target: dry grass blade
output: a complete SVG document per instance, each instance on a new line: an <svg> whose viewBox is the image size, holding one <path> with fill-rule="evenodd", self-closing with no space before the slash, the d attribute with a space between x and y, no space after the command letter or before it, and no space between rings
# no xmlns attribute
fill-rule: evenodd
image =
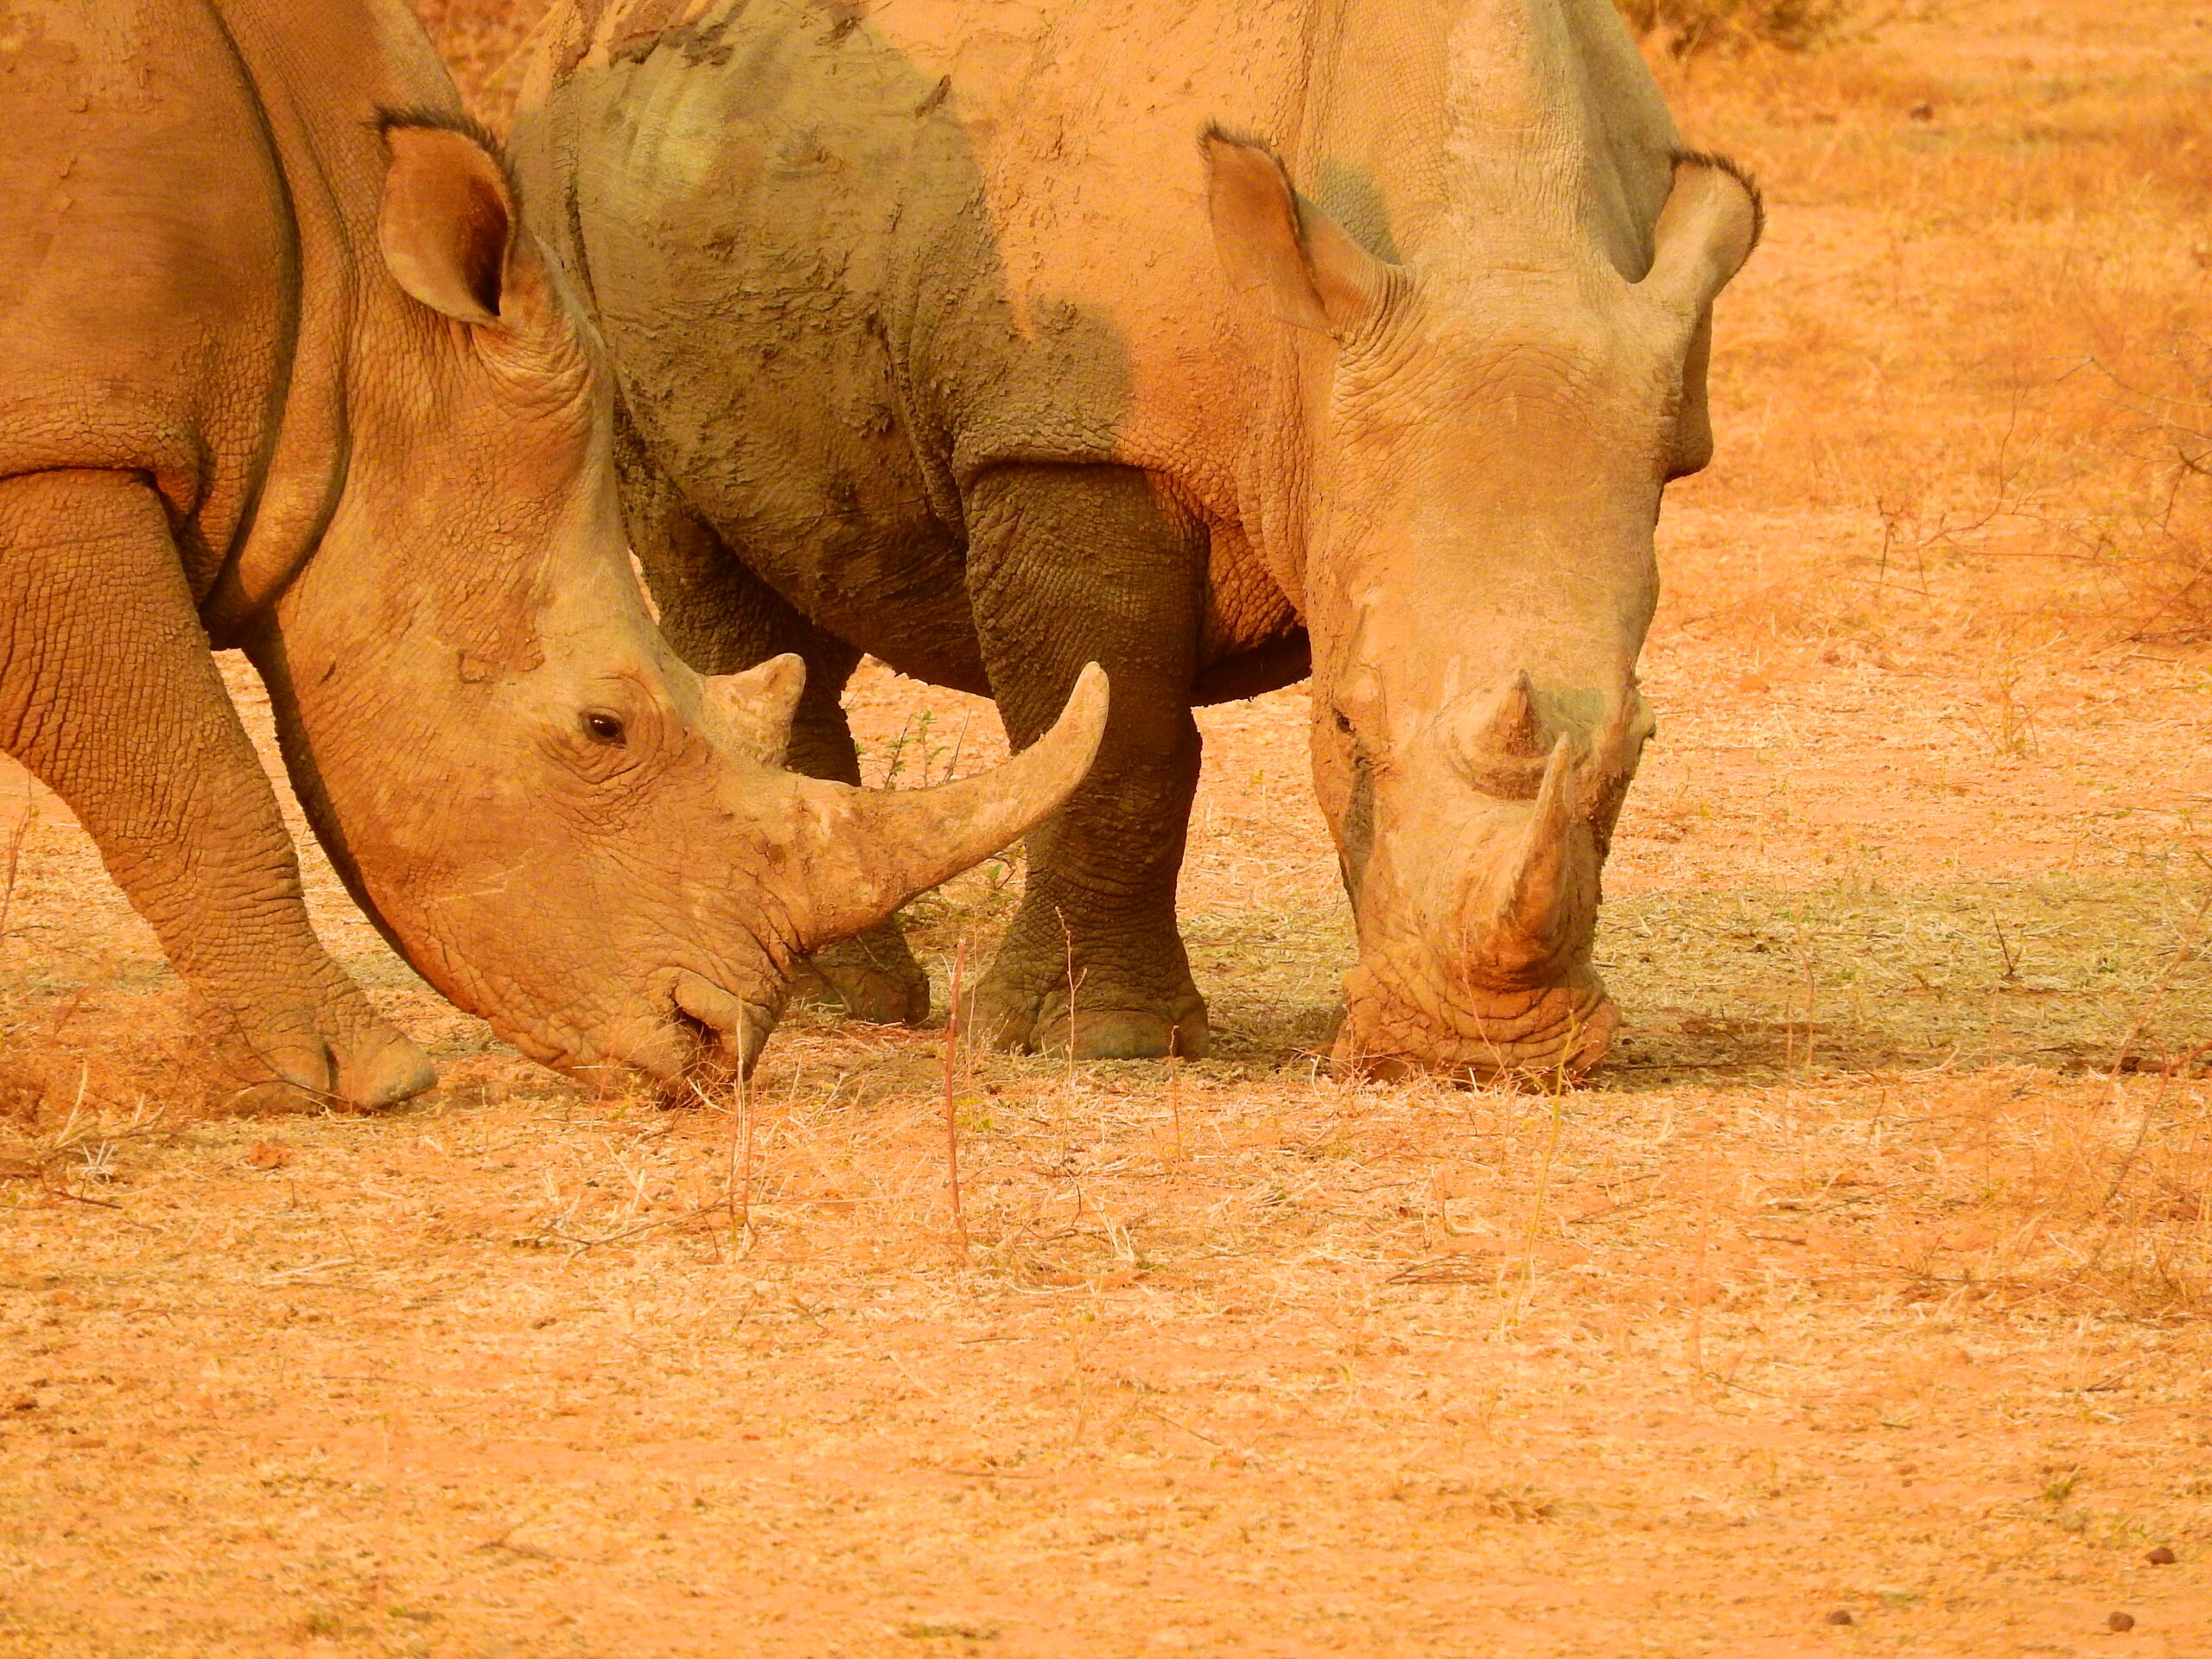
<svg viewBox="0 0 2212 1659"><path fill-rule="evenodd" d="M35 815L35 802L30 777L25 773L22 808L10 832L6 849L4 877L0 877L0 946L5 944L12 915L24 841Z"/></svg>
<svg viewBox="0 0 2212 1659"><path fill-rule="evenodd" d="M956 1089L956 1065L959 1043L967 944L963 938L956 950L950 974L943 1061L943 1094L948 1185L953 1230L960 1262L965 1265L970 1251L962 1192L959 1156L959 1127Z"/></svg>

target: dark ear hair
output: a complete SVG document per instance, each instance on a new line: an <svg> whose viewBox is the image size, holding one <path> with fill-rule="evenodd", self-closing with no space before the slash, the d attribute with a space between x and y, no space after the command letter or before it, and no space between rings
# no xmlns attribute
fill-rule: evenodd
<svg viewBox="0 0 2212 1659"><path fill-rule="evenodd" d="M1742 266L1764 235L1764 200L1750 175L1726 156L1684 151L1675 157L1673 187L1654 230L1654 264L1641 285L1655 296L1688 310L1702 310Z"/></svg>
<svg viewBox="0 0 2212 1659"><path fill-rule="evenodd" d="M480 126L455 112L388 111L378 122L391 154L379 222L379 244L387 268L404 289L421 303L450 318L476 326L498 326L511 320L505 315L524 254L518 194L496 141Z"/></svg>
<svg viewBox="0 0 2212 1659"><path fill-rule="evenodd" d="M1389 267L1358 245L1325 213L1299 198L1278 156L1265 143L1212 127L1200 139L1210 175L1209 206L1218 254L1232 283L1240 290L1266 287L1276 315L1284 321L1340 340L1348 337L1378 310L1387 296Z"/></svg>

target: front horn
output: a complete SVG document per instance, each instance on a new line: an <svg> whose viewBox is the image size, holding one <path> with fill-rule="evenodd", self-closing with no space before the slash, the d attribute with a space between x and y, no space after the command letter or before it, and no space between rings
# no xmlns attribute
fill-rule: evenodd
<svg viewBox="0 0 2212 1659"><path fill-rule="evenodd" d="M1553 747L1515 868L1502 891L1487 953L1510 975L1527 974L1551 963L1566 949L1573 916L1569 836L1573 816L1571 739L1562 734Z"/></svg>
<svg viewBox="0 0 2212 1659"><path fill-rule="evenodd" d="M1033 744L991 771L931 788L909 791L869 791L786 774L798 799L803 857L801 912L796 918L801 949L812 950L861 931L887 917L914 897L997 852L1059 809L1086 776L1104 732L1109 701L1109 677L1094 663L1084 667L1056 724Z"/></svg>

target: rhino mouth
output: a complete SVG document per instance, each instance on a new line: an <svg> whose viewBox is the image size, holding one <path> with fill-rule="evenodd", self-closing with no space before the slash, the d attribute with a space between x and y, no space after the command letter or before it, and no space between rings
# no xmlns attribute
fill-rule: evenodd
<svg viewBox="0 0 2212 1659"><path fill-rule="evenodd" d="M1604 699L1603 713L1592 715L1593 694L1538 694L1529 674L1520 671L1486 704L1472 705L1445 728L1460 784L1472 786L1474 817L1459 804L1460 874L1443 880L1416 865L1369 877L1362 892L1362 961L1345 981L1346 1013L1332 1053L1337 1065L1370 1075L1401 1077L1421 1071L1478 1083L1518 1077L1548 1086L1579 1079L1610 1051L1620 1017L1589 959L1612 824L1654 721L1631 677ZM1581 711L1573 720L1560 712L1563 697Z"/></svg>
<svg viewBox="0 0 2212 1659"><path fill-rule="evenodd" d="M1598 976L1585 967L1555 984L1524 989L1424 995L1417 988L1357 969L1347 982L1347 1015L1339 1030L1332 1057L1336 1065L1356 1073L1391 1080L1424 1072L1476 1084L1519 1077L1548 1084L1577 1081L1596 1066L1611 1049L1620 1020L1616 1007Z"/></svg>
<svg viewBox="0 0 2212 1659"><path fill-rule="evenodd" d="M750 1078L777 1020L778 1009L737 995L695 971L679 970L671 986L671 1024L688 1052L671 1075L656 1075L664 1094L674 1094L689 1104L719 1085Z"/></svg>
<svg viewBox="0 0 2212 1659"><path fill-rule="evenodd" d="M563 1046L518 1044L532 1058L607 1095L644 1083L666 1108L724 1105L728 1090L750 1077L777 1021L780 1007L741 995L697 972L680 969L660 983L652 1004L636 1011L613 1030L574 1033Z"/></svg>

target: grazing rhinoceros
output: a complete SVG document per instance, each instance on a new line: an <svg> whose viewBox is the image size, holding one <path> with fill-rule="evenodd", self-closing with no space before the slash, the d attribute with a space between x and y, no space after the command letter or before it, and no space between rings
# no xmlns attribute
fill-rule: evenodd
<svg viewBox="0 0 2212 1659"><path fill-rule="evenodd" d="M880 921L913 893L980 859L1054 809L1079 779L1103 721L1102 683L1084 685L1039 760L936 791L874 796L779 770L801 665L785 658L734 678L703 679L677 661L651 626L624 550L609 462L609 405L591 338L573 320L492 144L462 118L447 76L401 0L10 0L0 16L0 741L66 798L259 1087L372 1105L426 1088L431 1069L315 942L276 799L223 688L209 646L244 646L270 689L290 772L321 840L362 906L430 981L537 1059L589 1077L635 1067L674 1088L716 1052L750 1061L798 954Z"/></svg>
<svg viewBox="0 0 2212 1659"><path fill-rule="evenodd" d="M1651 720L1634 672L1656 597L1653 531L1664 484L1707 463L1709 307L1759 235L1758 199L1728 162L1687 152L1610 0L563 0L542 29L516 135L518 156L606 337L626 411L625 510L673 643L695 663L727 671L795 650L810 670L794 761L826 777L855 775L835 690L863 648L908 674L995 697L1015 743L1033 739L1087 658L1113 673L1116 704L1098 764L1065 813L1033 836L1027 894L974 1006L1000 1042L1109 1057L1204 1052L1208 1025L1174 922L1173 893L1200 757L1191 707L1312 677L1314 772L1359 928L1338 1056L1382 1070L1583 1067L1605 1050L1617 1019L1589 961L1603 856Z"/></svg>

